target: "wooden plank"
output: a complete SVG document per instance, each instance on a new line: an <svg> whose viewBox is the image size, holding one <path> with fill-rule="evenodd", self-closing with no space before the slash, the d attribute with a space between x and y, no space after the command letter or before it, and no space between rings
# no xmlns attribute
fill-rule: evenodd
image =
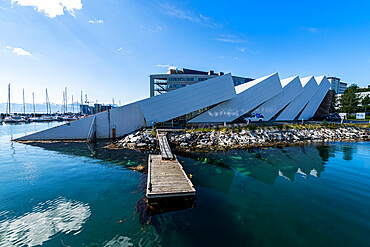
<svg viewBox="0 0 370 247"><path fill-rule="evenodd" d="M146 195L148 199L153 198L164 198L168 197L189 196L195 196L195 190L193 185L187 176L177 159L171 160L162 160L162 155L150 155L148 163L148 173L147 190Z"/></svg>
<svg viewBox="0 0 370 247"><path fill-rule="evenodd" d="M170 160L174 159L174 157L168 143L167 138L165 133L161 133L157 131L157 135L159 143L159 145L161 153L162 159Z"/></svg>

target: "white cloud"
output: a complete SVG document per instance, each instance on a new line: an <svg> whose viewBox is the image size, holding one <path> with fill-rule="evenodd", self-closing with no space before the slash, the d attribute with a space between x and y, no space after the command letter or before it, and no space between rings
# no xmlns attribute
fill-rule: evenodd
<svg viewBox="0 0 370 247"><path fill-rule="evenodd" d="M156 66L170 69L177 69L177 67L172 65L156 65Z"/></svg>
<svg viewBox="0 0 370 247"><path fill-rule="evenodd" d="M209 27L218 27L219 25L212 20L212 19L201 14L198 15L189 11L187 11L180 9L173 5L169 4L160 4L160 8L161 12L167 15L178 18L178 19L187 20L196 23L198 23L204 26Z"/></svg>
<svg viewBox="0 0 370 247"><path fill-rule="evenodd" d="M163 28L167 27L165 26L163 27L159 25L155 25L157 26L152 30L153 33L157 32L161 32L163 29Z"/></svg>
<svg viewBox="0 0 370 247"><path fill-rule="evenodd" d="M237 38L216 38L214 39L221 42L232 43L244 43L247 41Z"/></svg>
<svg viewBox="0 0 370 247"><path fill-rule="evenodd" d="M244 54L245 53L247 52L252 54L256 54L254 51L248 48L242 47L244 48L238 48L239 51Z"/></svg>
<svg viewBox="0 0 370 247"><path fill-rule="evenodd" d="M87 22L94 24L96 23L101 24L105 22L103 20L99 20L93 19L95 20L90 20Z"/></svg>
<svg viewBox="0 0 370 247"><path fill-rule="evenodd" d="M213 38L216 40L221 42L230 43L245 43L248 41L244 39L237 35L229 34L219 34L221 35L217 38Z"/></svg>
<svg viewBox="0 0 370 247"><path fill-rule="evenodd" d="M41 12L45 13L47 17L53 18L59 15L64 15L65 11L70 13L73 17L74 15L75 10L81 10L83 5L82 4L81 0L11 0L12 4L16 3L21 6L30 6L32 7L39 12Z"/></svg>
<svg viewBox="0 0 370 247"><path fill-rule="evenodd" d="M12 46L7 46L6 49L12 52L17 55L24 56L31 56L33 55L29 52L21 48L11 47Z"/></svg>
<svg viewBox="0 0 370 247"><path fill-rule="evenodd" d="M122 47L120 47L119 46L118 51L122 52L127 53L130 51Z"/></svg>
<svg viewBox="0 0 370 247"><path fill-rule="evenodd" d="M302 28L311 33L317 33L320 31L316 28L312 27L304 27Z"/></svg>

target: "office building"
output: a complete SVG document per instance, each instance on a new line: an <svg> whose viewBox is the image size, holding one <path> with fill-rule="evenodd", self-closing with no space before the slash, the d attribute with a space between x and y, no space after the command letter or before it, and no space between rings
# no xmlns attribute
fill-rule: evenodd
<svg viewBox="0 0 370 247"><path fill-rule="evenodd" d="M347 88L347 83L343 82L340 81L340 78L333 77L329 77L327 78L330 83L331 84L330 89L335 91L336 94L343 94L344 92Z"/></svg>
<svg viewBox="0 0 370 247"><path fill-rule="evenodd" d="M212 70L207 72L183 68L181 69L170 69L164 74L158 74L150 75L150 97L151 97L172 91L190 85L220 76L225 74L222 72L216 73ZM232 76L233 81L235 86L237 86L253 80L254 79L237 76Z"/></svg>

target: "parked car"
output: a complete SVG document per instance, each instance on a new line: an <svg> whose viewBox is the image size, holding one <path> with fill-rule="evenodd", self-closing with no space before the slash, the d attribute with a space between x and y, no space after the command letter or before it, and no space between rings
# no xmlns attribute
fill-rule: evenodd
<svg viewBox="0 0 370 247"><path fill-rule="evenodd" d="M244 117L244 121L248 123L254 122L258 122L260 123L264 121L264 116L262 114L258 113L252 113L250 116L246 117Z"/></svg>
<svg viewBox="0 0 370 247"><path fill-rule="evenodd" d="M310 119L310 120L319 121L324 121L322 120L331 121L341 121L341 118L339 114L337 113L331 113L333 114L325 115L321 115L315 116L311 118Z"/></svg>
<svg viewBox="0 0 370 247"><path fill-rule="evenodd" d="M341 121L341 118L339 114L337 113L333 113L329 115L328 115L326 119L328 121Z"/></svg>

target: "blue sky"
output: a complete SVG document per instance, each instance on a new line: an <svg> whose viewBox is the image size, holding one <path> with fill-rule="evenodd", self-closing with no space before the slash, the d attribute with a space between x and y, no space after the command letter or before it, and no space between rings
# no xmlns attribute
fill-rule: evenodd
<svg viewBox="0 0 370 247"><path fill-rule="evenodd" d="M256 78L279 71L280 77L318 75L336 76L347 82L367 86L370 82L370 1L364 1L225 1L187 0L183 1L73 0L0 0L0 102L6 102L8 82L12 84L12 101L21 102L21 90L25 87L26 101L31 101L31 93L35 92L37 102L44 102L44 90L47 86L51 102L62 103L62 90L68 86L69 101L72 94L79 99L81 90L88 93L90 101L110 102L114 97L116 102L128 103L149 96L149 74L166 72L169 66L228 72L237 75Z"/></svg>

